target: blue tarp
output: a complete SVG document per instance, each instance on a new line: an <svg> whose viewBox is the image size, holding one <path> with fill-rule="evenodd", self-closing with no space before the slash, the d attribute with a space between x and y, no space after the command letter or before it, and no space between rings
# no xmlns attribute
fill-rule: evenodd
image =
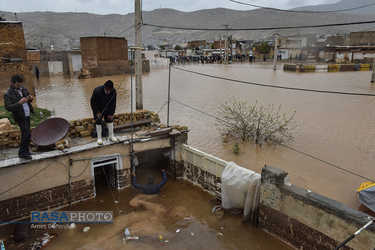
<svg viewBox="0 0 375 250"><path fill-rule="evenodd" d="M364 205L370 209L374 212L375 212L375 186L373 186L366 189L360 191L359 194L359 201Z"/></svg>

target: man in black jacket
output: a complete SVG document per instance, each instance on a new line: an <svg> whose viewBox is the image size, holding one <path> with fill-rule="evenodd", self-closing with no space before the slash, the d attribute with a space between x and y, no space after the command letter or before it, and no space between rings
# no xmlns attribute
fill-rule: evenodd
<svg viewBox="0 0 375 250"><path fill-rule="evenodd" d="M117 138L114 136L113 127L113 120L116 108L116 91L113 86L113 81L109 80L103 85L95 88L92 95L90 101L96 125L97 138L97 142L99 145L102 144L102 129L101 125L103 121L103 117L107 125L110 139L114 142L118 142Z"/></svg>
<svg viewBox="0 0 375 250"><path fill-rule="evenodd" d="M167 177L166 173L164 169L162 169L163 176L163 180L160 182L156 184L154 183L155 179L156 178L152 175L149 175L147 179L148 179L148 184L146 185L138 184L136 181L136 175L134 171L132 173L132 177L133 187L138 189L142 191L145 194L158 194L160 189L167 181Z"/></svg>
<svg viewBox="0 0 375 250"><path fill-rule="evenodd" d="M28 91L23 85L23 78L19 75L14 75L11 79L11 84L9 88L4 95L4 103L6 110L11 111L14 121L19 125L21 132L21 140L19 152L19 157L26 159L32 159L31 154L29 150L30 141L31 137L30 124L30 115L35 113L31 104L33 98Z"/></svg>

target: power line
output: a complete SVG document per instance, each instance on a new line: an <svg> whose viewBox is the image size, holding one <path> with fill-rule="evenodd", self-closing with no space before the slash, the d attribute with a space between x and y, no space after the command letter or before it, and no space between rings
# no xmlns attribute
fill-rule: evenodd
<svg viewBox="0 0 375 250"><path fill-rule="evenodd" d="M265 30L286 29L291 29L312 28L330 27L335 26L342 26L355 25L366 24L375 23L375 19L370 21L352 22L346 23L324 24L313 25L291 26L270 27L248 28L230 28L231 31L250 31ZM209 31L224 31L227 29L221 28L206 28L188 27L166 26L154 24L142 23L142 25L161 28L169 29L188 30Z"/></svg>
<svg viewBox="0 0 375 250"><path fill-rule="evenodd" d="M299 153L314 159L322 162L329 165L351 174L367 180L370 181L375 181L373 180L368 178L345 169L336 165L332 164L328 162L313 156L303 152L287 146L283 144L279 144L282 146Z"/></svg>
<svg viewBox="0 0 375 250"><path fill-rule="evenodd" d="M116 37L123 33L124 33L135 26L136 25L132 25L132 26L125 30L121 32L114 36Z"/></svg>
<svg viewBox="0 0 375 250"><path fill-rule="evenodd" d="M197 72L179 68L173 66L174 69L183 71L202 76L223 80L251 85L263 87L274 88L282 89L299 91L312 92L318 93L335 94L347 95L356 96L370 96L374 98L375 94L357 93L340 92L336 91L331 91L317 90L309 89L297 88L282 86L269 85L258 83L250 82L222 77L215 76Z"/></svg>
<svg viewBox="0 0 375 250"><path fill-rule="evenodd" d="M285 10L276 8L260 6L259 5L251 4L233 0L229 0L229 1L240 4L259 8L272 10L279 11L287 12L302 13L331 13L348 11L353 10L359 9L375 5L375 3L370 4L362 6L345 9L329 11L316 11L300 10L302 11L294 10Z"/></svg>
<svg viewBox="0 0 375 250"><path fill-rule="evenodd" d="M1 193L0 192L0 196L4 194L21 185L28 181L40 173L45 170L49 167L54 163L57 162L57 159L55 160L39 171L23 181L16 185Z"/></svg>

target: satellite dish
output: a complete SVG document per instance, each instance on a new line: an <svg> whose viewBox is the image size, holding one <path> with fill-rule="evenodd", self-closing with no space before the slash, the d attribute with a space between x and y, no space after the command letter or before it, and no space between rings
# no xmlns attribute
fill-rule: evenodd
<svg viewBox="0 0 375 250"><path fill-rule="evenodd" d="M48 146L52 145L61 140L64 139L68 132L70 127L70 123L66 120L62 118L51 118L42 122L33 129L31 133L31 139L34 144L38 146Z"/></svg>

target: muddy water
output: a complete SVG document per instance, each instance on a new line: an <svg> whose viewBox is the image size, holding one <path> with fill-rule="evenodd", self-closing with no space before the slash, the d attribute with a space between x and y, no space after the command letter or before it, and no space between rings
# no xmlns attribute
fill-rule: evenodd
<svg viewBox="0 0 375 250"><path fill-rule="evenodd" d="M64 228L70 224L59 224L59 228L51 229L51 224L44 224L49 229L36 229L35 225L39 226L42 224L31 224L33 228L29 239L22 243L15 243L5 232L12 232L14 224L4 226L0 232L0 239L5 239L6 249L27 249L38 238L42 237L44 233L57 234L57 237L50 242L46 249L156 249L160 248L173 249L181 248L188 249L292 249L275 238L247 224L241 223L241 214L224 214L220 213L212 214L211 209L216 205L220 203L216 198L187 182L170 178L162 188L159 195L142 195L137 189L129 188L120 191L112 190L112 194L105 180L97 182L97 197L88 200L63 209L61 210L82 211L113 211L115 218L112 224L76 224L74 228ZM136 239L124 240L126 227L132 237L140 237ZM160 172L153 172L158 182L162 179ZM162 246L158 238L161 234L164 241ZM140 175L139 182L142 183L145 178ZM84 227L90 227L87 232L83 232Z"/></svg>
<svg viewBox="0 0 375 250"><path fill-rule="evenodd" d="M375 156L374 151L374 97L367 97L306 92L261 87L247 84L210 78L173 69L171 73L171 90L170 123L189 126L189 145L228 161L233 161L242 166L259 172L264 165L274 166L289 172L292 183L336 200L357 209L360 205L356 191L361 182L368 181L356 175L375 179L372 169ZM161 246L157 236L161 233L167 242L162 247L174 248L183 246L187 249L242 249L246 248L265 249L289 249L270 236L251 227L240 223L241 216L227 214L223 217L211 214L212 207L218 203L213 197L184 182L176 182L171 177L159 196L145 199L138 191L131 188L119 191L113 190L114 199L104 181L100 182L105 186L98 187L98 197L77 204L67 209L74 210L112 210L116 216L114 225L86 225L78 224L75 229L57 230L58 236L49 247L53 249L97 249L108 248L117 249L121 247L151 249ZM282 105L282 111L290 115L296 110L297 127L293 132L295 139L285 147L258 147L250 143L240 143L241 151L237 156L230 151L234 144L222 142L215 126L215 119L209 115L216 116L220 104L234 97L239 101L247 101L250 106L257 100L260 105L267 106L271 104ZM243 63L230 65L183 65L179 68L227 78L270 85L309 89L375 94L375 85L370 83L371 72L306 73L304 74L284 72L281 64L275 72L270 64L254 64ZM130 112L130 75L114 76L83 80L63 77L42 77L35 83L38 106L54 110L56 116L70 120L92 116L89 101L93 89L111 78L118 90L117 113ZM152 69L151 73L145 73L143 77L144 99L144 108L158 112L163 123L166 124L167 112L168 69ZM132 234L140 236L139 240L123 241L123 232L127 226ZM33 229L30 242L46 231ZM12 230L13 225L9 225L0 232L0 238L3 232ZM84 226L92 227L87 233L81 232ZM26 241L22 247L29 246Z"/></svg>
<svg viewBox="0 0 375 250"><path fill-rule="evenodd" d="M293 184L321 194L357 209L360 205L356 190L362 182L369 181L361 177L374 180L373 164L375 160L374 148L375 138L375 116L374 107L375 97L319 93L263 87L201 76L176 69L171 70L171 90L170 123L189 126L189 145L228 161L233 161L242 166L259 172L264 165L274 166L289 172ZM241 152L238 156L231 152L232 144L223 144L215 127L215 119L208 115L216 116L219 109L219 104L234 97L239 101L247 101L250 106L257 100L260 105L267 106L273 104L282 106L281 111L291 115L296 111L295 119L297 126L293 132L294 140L285 147L258 147L250 143L240 143ZM371 83L371 72L302 73L284 72L281 63L275 72L271 64L254 64L245 63L228 65L183 65L175 67L215 76L269 85L318 90L375 94L375 85ZM120 75L84 80L56 77L42 77L36 85L37 105L55 110L55 115L68 119L74 119L91 116L89 101L93 89L109 79L113 80L119 93L117 112L130 112L130 75ZM164 124L166 124L167 112L168 68L164 69L155 69L143 75L144 101L144 108L158 112Z"/></svg>

